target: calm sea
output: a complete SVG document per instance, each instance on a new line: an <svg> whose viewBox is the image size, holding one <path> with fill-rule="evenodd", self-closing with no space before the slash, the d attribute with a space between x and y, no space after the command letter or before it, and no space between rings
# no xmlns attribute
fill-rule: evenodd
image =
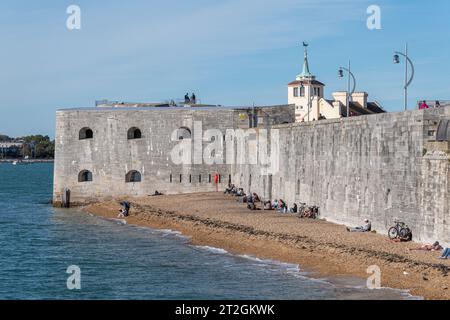
<svg viewBox="0 0 450 320"><path fill-rule="evenodd" d="M192 246L187 238L168 230L161 231L127 225L82 213L76 210L53 209L47 202L51 199L53 164L39 164L16 166L0 163L0 299L405 299L410 297L404 292L387 289L372 291L363 288L364 281L356 279L314 279L294 265L261 260L250 257L232 255L220 249ZM67 285L67 268L74 265L81 269L81 290L68 290Z"/></svg>

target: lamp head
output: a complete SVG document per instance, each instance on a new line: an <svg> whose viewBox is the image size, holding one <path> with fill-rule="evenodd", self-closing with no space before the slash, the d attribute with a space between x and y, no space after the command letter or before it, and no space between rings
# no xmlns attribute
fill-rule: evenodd
<svg viewBox="0 0 450 320"><path fill-rule="evenodd" d="M394 65L395 64L399 64L400 63L400 59L398 54L395 54L393 58Z"/></svg>

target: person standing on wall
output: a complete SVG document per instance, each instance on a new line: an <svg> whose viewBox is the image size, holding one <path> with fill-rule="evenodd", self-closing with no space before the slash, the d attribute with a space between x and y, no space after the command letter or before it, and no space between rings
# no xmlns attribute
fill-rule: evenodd
<svg viewBox="0 0 450 320"><path fill-rule="evenodd" d="M216 172L214 176L214 183L216 188L216 192L218 192L218 190L219 176L217 172Z"/></svg>
<svg viewBox="0 0 450 320"><path fill-rule="evenodd" d="M420 110L429 109L429 107L426 102L425 99L421 104L419 108Z"/></svg>
<svg viewBox="0 0 450 320"><path fill-rule="evenodd" d="M193 92L191 98L191 103L194 104L196 104L196 96Z"/></svg>

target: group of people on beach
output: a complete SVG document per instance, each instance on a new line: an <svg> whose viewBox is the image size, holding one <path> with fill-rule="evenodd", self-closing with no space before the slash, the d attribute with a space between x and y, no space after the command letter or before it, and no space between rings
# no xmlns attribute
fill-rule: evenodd
<svg viewBox="0 0 450 320"><path fill-rule="evenodd" d="M432 252L438 251L442 251L441 256L437 257L440 259L450 259L450 247L447 247L445 248L440 245L439 241L437 241L432 244L425 244L419 247L414 248L410 248L407 250L412 251L434 251Z"/></svg>
<svg viewBox="0 0 450 320"><path fill-rule="evenodd" d="M289 208L286 202L282 199L275 199L273 202L270 200L263 201L255 192L247 194L245 193L243 188L238 188L233 184L229 183L223 194L229 194L238 197L238 202L246 203L249 210L261 210L261 209L257 207L257 203L261 203L263 210L275 210L281 213L299 213L299 208L295 202L292 207ZM439 259L450 259L450 247L443 248L437 240L432 244L425 244L419 247L407 249L410 251L418 250L423 251L443 251ZM346 227L348 232L357 232L364 233L372 231L372 225L369 219L365 219L363 225L352 228ZM120 201L121 208L119 212L118 218L125 218L129 216L131 207L130 201ZM163 194L156 191L154 195L161 195ZM306 212L304 217L308 217ZM401 242L401 238L400 241L395 242Z"/></svg>
<svg viewBox="0 0 450 320"><path fill-rule="evenodd" d="M442 249L442 253L439 259L450 259L450 247L444 248L440 245L439 241L436 241L432 244L425 244L419 247L413 248L409 248L408 251L441 251ZM364 219L364 225L353 228L346 227L347 231L350 232L370 232L372 231L372 227L371 223L368 219ZM394 242L402 242L402 239L395 239Z"/></svg>
<svg viewBox="0 0 450 320"><path fill-rule="evenodd" d="M238 197L238 201L243 203L247 203L247 208L251 210L258 210L256 203L261 202L261 200L259 196L255 193L246 194L243 188L238 188L233 184L229 183L224 192L224 194L229 194Z"/></svg>
<svg viewBox="0 0 450 320"><path fill-rule="evenodd" d="M300 213L299 206L295 203L291 206L290 206L282 199L267 200L263 201L255 192L247 194L245 193L243 188L237 188L234 184L229 183L225 190L223 194L229 194L238 197L237 201L247 204L247 208L251 210L274 210L280 213L291 213L295 214ZM311 210L304 210L301 217L310 218L316 217L316 214ZM260 203L261 208L257 208L257 203Z"/></svg>

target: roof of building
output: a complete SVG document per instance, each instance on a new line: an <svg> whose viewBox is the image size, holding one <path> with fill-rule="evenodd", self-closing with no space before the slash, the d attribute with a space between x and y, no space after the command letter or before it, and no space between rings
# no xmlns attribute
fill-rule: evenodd
<svg viewBox="0 0 450 320"><path fill-rule="evenodd" d="M297 86L302 84L305 85L319 85L324 86L326 85L321 82L316 80L296 80L289 83L288 86Z"/></svg>
<svg viewBox="0 0 450 320"><path fill-rule="evenodd" d="M386 111L376 102L368 102L367 104L367 108L373 112L376 113L386 113Z"/></svg>
<svg viewBox="0 0 450 320"><path fill-rule="evenodd" d="M311 78L311 80L314 76L311 73L309 69L308 55L307 52L307 44L304 44L305 51L304 54L304 62L303 64L302 73L297 76L298 80L300 78L304 78L306 79Z"/></svg>
<svg viewBox="0 0 450 320"><path fill-rule="evenodd" d="M362 105L357 102L351 101L350 104L350 110L356 112L360 114L371 114L371 112L362 106Z"/></svg>
<svg viewBox="0 0 450 320"><path fill-rule="evenodd" d="M105 103L97 104L96 107L102 107L100 108L107 107L131 107L135 108L142 107L167 107L171 106L167 103L132 103L119 102L115 103Z"/></svg>
<svg viewBox="0 0 450 320"><path fill-rule="evenodd" d="M125 105L116 107L109 106L97 107L84 107L59 109L56 111L82 111L91 112L114 111L152 111L162 111L160 110L169 111L182 111L195 111L206 110L210 111L237 110L251 109L255 108L258 109L271 108L290 107L294 107L293 105L286 104L282 105L278 105L256 106L212 106L213 105L205 106L192 106L182 107L178 106L156 107L142 107L138 108Z"/></svg>
<svg viewBox="0 0 450 320"><path fill-rule="evenodd" d="M368 114L381 113L385 113L386 111L379 105L375 102L368 102L366 107L365 109L360 103L352 101L351 103L350 101L350 110L358 113L363 115Z"/></svg>

